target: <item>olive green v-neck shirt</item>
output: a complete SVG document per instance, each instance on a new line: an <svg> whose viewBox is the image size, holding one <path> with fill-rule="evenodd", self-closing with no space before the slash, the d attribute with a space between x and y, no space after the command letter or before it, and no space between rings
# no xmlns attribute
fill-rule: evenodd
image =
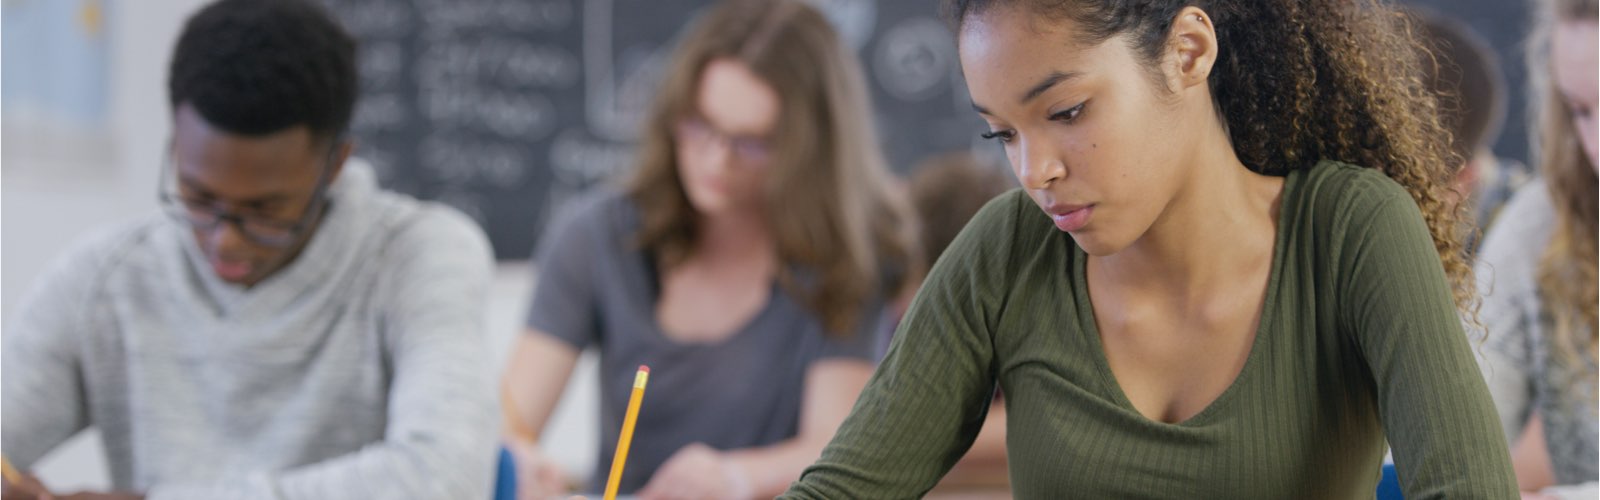
<svg viewBox="0 0 1600 500"><path fill-rule="evenodd" d="M1283 191L1272 268L1258 333L1240 375L1213 403L1191 419L1172 425L1147 419L1125 398L1105 359L1084 279L1085 253L1019 190L993 200L977 215L934 268L901 325L887 355L831 444L782 498L908 498L923 495L965 453L979 430L997 382L1006 395L1010 474L1016 498L1372 498L1389 438L1406 498L1516 498L1516 485L1496 414L1463 332L1443 269L1418 208L1404 189L1377 170L1325 161L1313 168L1288 174Z"/></svg>

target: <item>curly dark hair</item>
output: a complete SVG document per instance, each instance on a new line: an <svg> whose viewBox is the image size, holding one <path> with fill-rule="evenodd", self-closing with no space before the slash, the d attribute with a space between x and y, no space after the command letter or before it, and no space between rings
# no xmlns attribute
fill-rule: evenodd
<svg viewBox="0 0 1600 500"><path fill-rule="evenodd" d="M189 104L210 124L228 132L252 136L272 133L297 125L307 125L315 138L326 141L340 136L349 125L358 91L354 41L321 7L302 0L223 0L210 4L188 19L177 43L168 78L170 104L175 111L181 104Z"/></svg>
<svg viewBox="0 0 1600 500"><path fill-rule="evenodd" d="M1441 121L1453 134L1451 150L1469 161L1478 149L1493 143L1500 132L1507 106L1506 84L1502 75L1499 58L1482 35L1462 21L1428 9L1412 9L1412 14L1420 23L1419 36L1431 51L1419 55L1424 81L1437 96Z"/></svg>
<svg viewBox="0 0 1600 500"><path fill-rule="evenodd" d="M1451 283L1458 307L1469 312L1477 309L1471 268L1463 240L1464 206L1450 203L1446 196L1453 167L1463 161L1451 148L1450 132L1439 123L1435 95L1423 84L1417 54L1427 50L1415 36L1415 20L1378 0L947 0L944 13L957 30L967 16L1001 5L1024 9L1041 19L1071 22L1080 34L1074 42L1092 46L1117 35L1128 35L1130 45L1153 72L1175 18L1183 8L1194 6L1208 13L1216 28L1219 55L1208 84L1237 156L1246 167L1263 174L1280 175L1330 159L1378 169L1403 186L1419 206Z"/></svg>

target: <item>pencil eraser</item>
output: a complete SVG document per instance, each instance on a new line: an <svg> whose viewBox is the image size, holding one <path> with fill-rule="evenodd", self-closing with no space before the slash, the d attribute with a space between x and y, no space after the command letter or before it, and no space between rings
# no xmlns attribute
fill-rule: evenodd
<svg viewBox="0 0 1600 500"><path fill-rule="evenodd" d="M638 370L638 371L646 373L649 373L649 367L645 365L641 365Z"/></svg>

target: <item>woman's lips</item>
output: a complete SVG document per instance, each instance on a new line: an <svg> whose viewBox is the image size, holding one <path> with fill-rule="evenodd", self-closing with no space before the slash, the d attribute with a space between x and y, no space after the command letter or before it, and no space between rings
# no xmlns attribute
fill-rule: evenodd
<svg viewBox="0 0 1600 500"><path fill-rule="evenodd" d="M1074 232L1082 229L1086 226L1093 211L1095 205L1079 205L1075 206L1062 205L1058 206L1051 206L1047 211L1058 229L1065 232Z"/></svg>

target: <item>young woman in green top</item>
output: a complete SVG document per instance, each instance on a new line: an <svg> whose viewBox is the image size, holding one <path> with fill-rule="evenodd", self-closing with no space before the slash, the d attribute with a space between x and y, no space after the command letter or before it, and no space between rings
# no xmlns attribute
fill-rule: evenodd
<svg viewBox="0 0 1600 500"><path fill-rule="evenodd" d="M1389 441L1406 498L1513 498L1517 492L1496 416L1459 320L1473 299L1454 209L1442 200L1452 158L1431 97L1421 85L1406 21L1377 0L969 0L949 4L973 105L1005 152L1023 188L993 200L952 244L914 300L884 360L833 441L784 498L902 498L922 495L964 453L980 426L996 383L1006 393L1009 462L1014 494L1020 498L1371 498Z"/></svg>

